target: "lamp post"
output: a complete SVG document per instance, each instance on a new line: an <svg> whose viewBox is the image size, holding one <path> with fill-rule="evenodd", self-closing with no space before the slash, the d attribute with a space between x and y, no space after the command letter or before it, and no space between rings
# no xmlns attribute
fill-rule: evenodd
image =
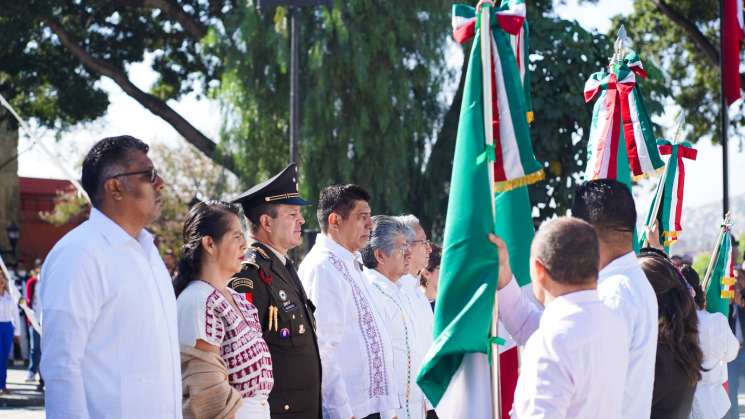
<svg viewBox="0 0 745 419"><path fill-rule="evenodd" d="M14 265L17 265L18 261L17 251L17 247L20 237L20 229L15 222L11 221L11 222L6 228L6 233L11 249L8 253L12 253L14 260Z"/></svg>
<svg viewBox="0 0 745 419"><path fill-rule="evenodd" d="M290 19L290 110L290 163L297 163L297 153L298 139L300 124L299 91L299 25L297 21L298 17L299 8L306 6L317 6L322 5L331 6L331 0L259 0L257 5L260 10L268 9L279 6L284 6L288 7Z"/></svg>

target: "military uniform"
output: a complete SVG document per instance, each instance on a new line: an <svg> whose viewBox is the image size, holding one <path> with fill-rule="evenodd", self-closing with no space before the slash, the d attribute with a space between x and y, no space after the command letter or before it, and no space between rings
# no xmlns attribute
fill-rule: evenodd
<svg viewBox="0 0 745 419"><path fill-rule="evenodd" d="M269 396L271 418L294 419L321 419L321 363L317 343L313 304L308 298L297 274L296 268L288 256L284 262L268 245L255 241L249 247L241 270L229 283L230 287L246 296L257 308L265 340L272 356L274 386ZM234 200L249 208L259 196L260 201L296 205L308 205L296 192L296 167L290 164L282 173L250 190Z"/></svg>

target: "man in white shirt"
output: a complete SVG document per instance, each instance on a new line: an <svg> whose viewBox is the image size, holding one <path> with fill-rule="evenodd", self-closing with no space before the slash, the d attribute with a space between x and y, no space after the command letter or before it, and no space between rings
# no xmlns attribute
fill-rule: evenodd
<svg viewBox="0 0 745 419"><path fill-rule="evenodd" d="M534 296L545 308L542 315L520 290L512 276L505 243L493 237L499 249L499 285L504 288L499 292L499 313L505 327L518 342L525 344L511 418L516 419L530 418L621 419L621 406L628 359L628 339L623 321L600 301L596 288L598 269L598 241L593 228L586 222L570 217L563 217L547 222L537 233L531 248L530 269Z"/></svg>
<svg viewBox="0 0 745 419"><path fill-rule="evenodd" d="M371 285L363 278L359 250L367 244L372 226L368 192L356 185L332 185L321 191L316 215L322 232L301 264L298 273L308 296L316 304L317 337L322 366L322 409L326 418L337 419L391 417L399 405L394 377L392 345L382 317L372 302Z"/></svg>
<svg viewBox="0 0 745 419"><path fill-rule="evenodd" d="M407 272L398 281L402 288L402 297L405 303L410 310L414 320L414 336L416 351L419 366L433 342L433 329L434 317L431 304L421 289L419 277L420 273L427 265L432 249L426 233L422 227L418 218L411 214L394 217L399 221L403 223L413 231L415 237L409 243L410 258ZM433 418L435 414L431 405L427 401L427 410L432 412L430 414Z"/></svg>
<svg viewBox="0 0 745 419"><path fill-rule="evenodd" d="M627 419L648 418L651 412L658 329L658 307L655 293L637 261L633 246L633 239L636 222L635 204L629 188L618 181L607 179L600 179L587 182L576 189L571 214L590 223L597 233L599 242L600 270L597 287L600 298L604 304L620 315L626 325L629 338L629 365L624 393L623 417Z"/></svg>
<svg viewBox="0 0 745 419"><path fill-rule="evenodd" d="M409 267L411 256L410 246L415 234L404 224L389 216L380 215L373 217L373 227L368 245L362 250L362 258L366 268L363 274L372 286L373 302L380 312L390 336L393 348L393 361L396 386L401 407L394 412L399 419L424 419L426 412L425 398L415 381L422 360L416 346L416 321L405 295L405 285L400 282Z"/></svg>
<svg viewBox="0 0 745 419"><path fill-rule="evenodd" d="M82 184L91 199L93 207L88 220L64 236L53 248L42 267L41 293L43 321L41 372L46 384L46 413L48 418L181 418L181 378L175 298L169 275L150 234L144 228L160 215L160 194L164 184L147 155L148 145L128 135L103 139L94 145L83 161Z"/></svg>

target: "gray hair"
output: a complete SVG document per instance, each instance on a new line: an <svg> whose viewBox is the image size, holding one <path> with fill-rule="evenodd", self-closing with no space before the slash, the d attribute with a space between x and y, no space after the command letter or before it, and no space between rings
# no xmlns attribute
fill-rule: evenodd
<svg viewBox="0 0 745 419"><path fill-rule="evenodd" d="M378 263L374 253L377 249L387 256L391 254L395 247L395 241L398 235L403 235L408 242L414 234L412 229L400 221L395 217L384 215L378 215L371 218L373 225L368 243L361 251L363 263L367 268L372 269L376 268Z"/></svg>
<svg viewBox="0 0 745 419"><path fill-rule="evenodd" d="M421 227L421 224L418 218L412 214L405 215L401 215L393 217L392 218L408 227L409 232L405 235L408 242L412 242L416 239L415 234L416 228L417 226Z"/></svg>

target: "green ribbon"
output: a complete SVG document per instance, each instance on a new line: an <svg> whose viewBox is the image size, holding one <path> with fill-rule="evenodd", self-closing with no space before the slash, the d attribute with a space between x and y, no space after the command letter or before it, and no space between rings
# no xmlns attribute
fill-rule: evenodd
<svg viewBox="0 0 745 419"><path fill-rule="evenodd" d="M485 144L486 149L476 157L476 164L478 165L482 164L488 160L490 162L494 162L496 159L496 148L494 144Z"/></svg>
<svg viewBox="0 0 745 419"><path fill-rule="evenodd" d="M506 340L498 336L488 337L488 339L487 354L490 366L492 362L492 345L495 344L501 346L505 344Z"/></svg>

